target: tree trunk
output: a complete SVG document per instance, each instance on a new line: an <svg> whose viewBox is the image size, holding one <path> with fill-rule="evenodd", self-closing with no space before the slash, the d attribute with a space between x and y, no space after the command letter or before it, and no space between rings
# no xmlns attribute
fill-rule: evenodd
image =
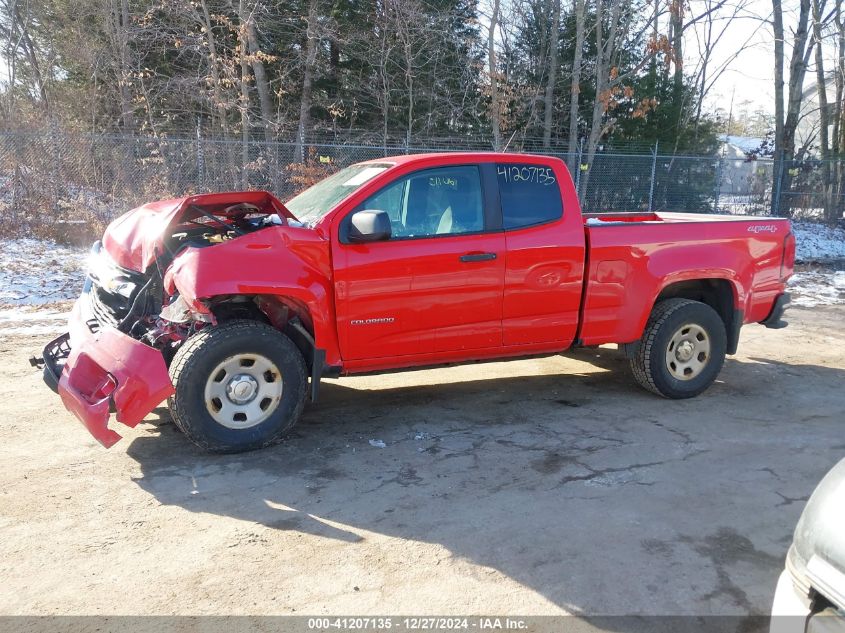
<svg viewBox="0 0 845 633"><path fill-rule="evenodd" d="M493 7L488 32L488 60L490 84L491 114L491 119L494 151L499 151L501 148L501 110L499 102L498 87L497 63L495 45L495 32L499 16L500 4L500 0L493 0Z"/></svg>
<svg viewBox="0 0 845 633"><path fill-rule="evenodd" d="M22 18L20 14L19 7L15 4L13 11L15 17L21 33L21 43L30 65L34 83L34 87L40 98L42 108L47 116L51 116L51 110L45 83L37 56L35 47L30 35L28 25Z"/></svg>
<svg viewBox="0 0 845 633"><path fill-rule="evenodd" d="M201 20L205 28L206 42L209 49L210 65L209 71L212 79L212 94L213 102L212 112L216 111L218 114L218 122L223 133L224 140L229 137L229 131L227 117L227 110L224 101L221 86L217 48L216 40L213 33L209 10L208 9L207 0L200 0L200 5L202 12Z"/></svg>
<svg viewBox="0 0 845 633"><path fill-rule="evenodd" d="M251 65L254 77L256 91L258 95L262 127L265 141L269 143L273 141L273 125L274 121L273 108L268 79L264 64L259 54L261 52L254 19L251 11L247 19L246 30Z"/></svg>
<svg viewBox="0 0 845 633"><path fill-rule="evenodd" d="M124 131L133 132L135 127L130 89L129 40L130 13L128 0L121 0L120 7L120 18L116 33L119 45L119 80L122 124Z"/></svg>
<svg viewBox="0 0 845 633"><path fill-rule="evenodd" d="M834 109L832 120L831 148L833 157L838 159L843 158L839 155L843 148L843 139L841 138L843 109L845 96L845 22L842 18L841 2L836 2L834 20L836 27L836 62L834 66L834 78L835 92Z"/></svg>
<svg viewBox="0 0 845 633"><path fill-rule="evenodd" d="M570 171L574 172L578 167L575 157L578 145L578 123L581 69L585 34L585 15L586 11L585 0L575 0L574 6L576 27L575 47L570 88L569 135L568 153L570 158Z"/></svg>
<svg viewBox="0 0 845 633"><path fill-rule="evenodd" d="M780 202L780 189L782 182L784 147L784 76L783 68L785 56L784 51L784 32L781 0L772 0L773 10L773 26L775 65L774 71L775 91L775 142L773 172L773 192L771 204L772 215L778 215Z"/></svg>
<svg viewBox="0 0 845 633"><path fill-rule="evenodd" d="M708 68L713 49L713 34L714 16L712 10L712 5L708 1L705 31L703 52L700 75L700 87L698 86L698 90L695 119L695 139L698 140L699 129L701 118L702 108L707 91L707 78Z"/></svg>
<svg viewBox="0 0 845 633"><path fill-rule="evenodd" d="M842 152L845 147L845 97L845 21L842 16L841 2L836 2L834 20L837 32L836 57L836 63L834 68L835 84L835 106L833 114L832 145L832 157L836 159L834 183L832 187L834 200L834 214L838 218L842 217L845 206L845 161Z"/></svg>
<svg viewBox="0 0 845 633"><path fill-rule="evenodd" d="M5 110L5 118L10 121L15 120L16 92L15 88L17 81L17 59L20 42L16 36L17 30L16 0L11 0L11 6L7 9L9 17L8 40L3 56L6 63L6 81L8 88L4 93L6 103ZM17 184L17 178L19 171L19 166L16 159L15 166L16 184L13 188L13 200L12 209L17 209L14 197L18 189Z"/></svg>
<svg viewBox="0 0 845 633"><path fill-rule="evenodd" d="M780 210L781 214L790 215L789 202L789 197L783 195L789 192L791 185L791 176L789 172L795 153L795 136L800 117L800 111L803 93L803 84L812 47L807 45L808 37L808 23L810 11L810 0L800 0L800 6L798 20L794 35L790 65L788 88L788 97L786 103L786 114L783 126L783 139L781 156L783 161L781 168L781 181L779 190L781 195Z"/></svg>
<svg viewBox="0 0 845 633"><path fill-rule="evenodd" d="M380 96L380 104L382 111L382 128L383 144L385 152L387 151L389 128L390 92L389 75L387 65L391 49L388 45L387 38L388 36L386 27L387 21L387 16L383 14L384 22L380 29L380 41L381 49L378 58L378 65L381 87Z"/></svg>
<svg viewBox="0 0 845 633"><path fill-rule="evenodd" d="M306 40L307 38L299 113L299 119L294 156L296 161L305 162L305 136L310 123L311 96L318 41L317 31L318 9L318 0L310 0L307 19Z"/></svg>
<svg viewBox="0 0 845 633"><path fill-rule="evenodd" d="M824 57L822 45L822 20L820 4L819 0L813 0L813 37L815 41L815 55L817 94L819 105L819 149L821 161L822 183L823 189L822 196L825 216L826 220L833 220L833 207L832 202L829 127L829 115L824 67Z"/></svg>
<svg viewBox="0 0 845 633"><path fill-rule="evenodd" d="M672 45L673 65L674 69L672 93L673 103L677 116L678 125L680 124L683 108L683 94L684 90L683 79L683 52L684 10L684 0L672 0L670 7L670 18L672 26Z"/></svg>
<svg viewBox="0 0 845 633"><path fill-rule="evenodd" d="M244 190L248 189L249 181L248 175L249 155L250 125L250 103L249 88L250 72L248 60L247 30L246 25L247 18L245 6L245 0L240 0L238 8L238 16L240 24L238 35L238 51L241 74L240 81L240 105L241 129L241 188Z"/></svg>
<svg viewBox="0 0 845 633"><path fill-rule="evenodd" d="M552 13L551 26L548 40L549 50L549 67L544 99L544 105L543 148L549 149L553 124L554 95L558 66L558 53L560 33L560 0L549 0L550 9Z"/></svg>
<svg viewBox="0 0 845 633"><path fill-rule="evenodd" d="M611 86L610 74L611 62L614 56L620 22L620 16L623 0L606 0L610 6L610 13L608 21L609 30L605 38L604 29L604 22L605 0L596 0L596 15L595 38L597 55L595 65L595 75L596 97L594 101L590 131L587 141L587 152L586 163L590 166L583 175L580 182L580 196L583 207L585 200L590 177L590 173L598 146L599 141L606 132L604 118L607 111L607 97L606 92Z"/></svg>

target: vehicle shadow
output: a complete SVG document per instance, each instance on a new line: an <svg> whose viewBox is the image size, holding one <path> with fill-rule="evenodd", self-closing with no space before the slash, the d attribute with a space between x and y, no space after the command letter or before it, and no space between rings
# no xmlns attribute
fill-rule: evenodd
<svg viewBox="0 0 845 633"><path fill-rule="evenodd" d="M353 381L324 382L319 404L308 408L295 432L278 447L242 455L212 456L195 449L168 421L166 410L158 409L149 434L135 438L126 451L141 467L136 483L162 504L236 519L283 532L312 535L363 548L382 537L440 545L455 560L494 569L567 611L584 614L765 614L801 506L819 478L845 451L841 428L843 370L814 365L786 365L765 359L727 360L720 381L700 397L685 401L664 400L646 393L631 380L621 353L602 348L536 364L534 375L466 379L439 385L415 384L411 373L402 387L362 388ZM540 373L559 368L570 373Z"/></svg>

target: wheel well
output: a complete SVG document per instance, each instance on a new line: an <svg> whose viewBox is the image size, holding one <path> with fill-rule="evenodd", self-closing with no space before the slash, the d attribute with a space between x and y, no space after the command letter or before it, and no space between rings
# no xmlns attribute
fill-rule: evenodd
<svg viewBox="0 0 845 633"><path fill-rule="evenodd" d="M283 332L290 321L296 318L303 324L308 332L313 335L313 323L310 313L305 305L294 299L272 295L224 295L213 298L208 304L217 321L223 321L237 319L247 319L259 321L270 325Z"/></svg>
<svg viewBox="0 0 845 633"><path fill-rule="evenodd" d="M271 321L255 302L254 297L242 295L231 295L214 298L210 303L209 307L217 322L224 322L234 320L251 320L273 325Z"/></svg>
<svg viewBox="0 0 845 633"><path fill-rule="evenodd" d="M322 351L317 349L313 332L313 322L310 313L305 305L295 299L273 295L226 295L213 298L210 303L210 308L218 322L236 319L248 319L265 323L286 334L301 352L312 375L315 371L315 354ZM317 368L322 372L322 360ZM311 397L316 400L316 392Z"/></svg>
<svg viewBox="0 0 845 633"><path fill-rule="evenodd" d="M725 326L728 339L728 354L735 354L743 316L735 304L733 287L731 283L724 279L698 279L673 283L663 289L656 299L655 304L661 301L672 298L683 298L702 302L714 309L721 318Z"/></svg>

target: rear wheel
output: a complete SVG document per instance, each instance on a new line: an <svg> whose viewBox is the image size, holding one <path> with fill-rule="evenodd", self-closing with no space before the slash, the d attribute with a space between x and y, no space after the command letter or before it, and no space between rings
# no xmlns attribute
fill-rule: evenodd
<svg viewBox="0 0 845 633"><path fill-rule="evenodd" d="M724 362L727 342L725 326L720 316L709 306L701 302L685 299L668 299L657 304L648 321L639 349L630 362L634 377L641 386L659 395L674 399L688 398L700 394L714 382Z"/></svg>
<svg viewBox="0 0 845 633"><path fill-rule="evenodd" d="M175 423L191 441L210 452L227 453L242 452L264 447L279 441L297 421L304 406L307 390L306 366L302 355L290 339L268 325L252 321L239 320L206 329L186 341L176 354L170 368L170 375L176 391L168 402Z"/></svg>

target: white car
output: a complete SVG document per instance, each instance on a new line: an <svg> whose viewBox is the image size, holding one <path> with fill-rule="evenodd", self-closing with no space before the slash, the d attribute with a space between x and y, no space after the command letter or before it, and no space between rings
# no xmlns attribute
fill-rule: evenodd
<svg viewBox="0 0 845 633"><path fill-rule="evenodd" d="M771 633L845 633L845 460L842 460L823 478L809 499L795 530L793 541L787 555L785 568L779 579L772 608Z"/></svg>

